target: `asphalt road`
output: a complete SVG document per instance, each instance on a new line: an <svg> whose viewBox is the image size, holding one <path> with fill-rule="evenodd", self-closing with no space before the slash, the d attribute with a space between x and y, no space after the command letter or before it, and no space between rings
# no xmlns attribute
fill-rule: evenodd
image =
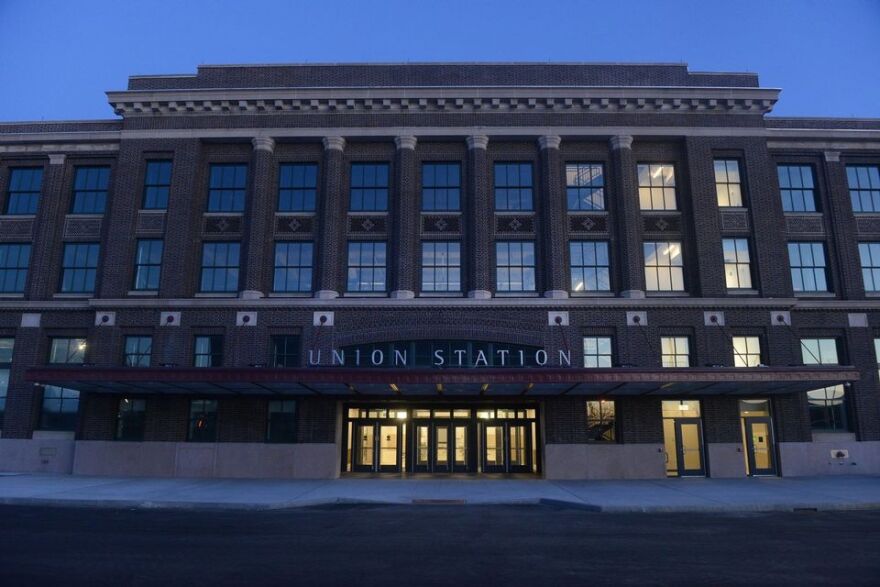
<svg viewBox="0 0 880 587"><path fill-rule="evenodd" d="M514 585L693 584L716 585L739 584L836 584L859 585L880 584L880 511L822 513L810 512L761 514L606 514L546 506L435 506L338 506L282 511L245 512L117 510L74 508L0 507L0 585L251 585L408 585Z"/></svg>

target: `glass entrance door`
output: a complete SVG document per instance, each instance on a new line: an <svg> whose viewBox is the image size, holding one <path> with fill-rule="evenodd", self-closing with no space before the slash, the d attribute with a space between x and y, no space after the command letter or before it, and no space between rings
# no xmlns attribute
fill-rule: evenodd
<svg viewBox="0 0 880 587"><path fill-rule="evenodd" d="M534 472L533 464L532 435L532 423L517 422L513 421L500 423L486 423L482 425L482 471L492 473L527 473Z"/></svg>
<svg viewBox="0 0 880 587"><path fill-rule="evenodd" d="M412 463L412 471L417 472L432 472L436 473L467 472L471 471L470 456L472 439L470 434L471 424L467 422L444 420L438 421L417 421L414 427L413 448L415 457Z"/></svg>
<svg viewBox="0 0 880 587"><path fill-rule="evenodd" d="M748 470L749 475L777 475L776 471L771 422L769 417L745 417L743 422Z"/></svg>
<svg viewBox="0 0 880 587"><path fill-rule="evenodd" d="M505 459L505 426L502 424L487 424L483 426L482 444L483 450L483 457L482 468L484 472L490 472L501 473L506 472Z"/></svg>
<svg viewBox="0 0 880 587"><path fill-rule="evenodd" d="M402 456L402 434L401 425L396 423L379 423L374 422L357 422L352 427L353 455L352 470L362 472L401 472Z"/></svg>
<svg viewBox="0 0 880 587"><path fill-rule="evenodd" d="M375 424L371 422L367 423L358 423L353 426L353 442L354 446L353 455L353 470L358 471L371 472L375 470Z"/></svg>
<svg viewBox="0 0 880 587"><path fill-rule="evenodd" d="M378 471L397 472L401 470L401 432L399 424L379 424L378 463Z"/></svg>
<svg viewBox="0 0 880 587"><path fill-rule="evenodd" d="M702 430L699 401L693 400L662 401L663 426L667 477L705 476L705 466L703 452Z"/></svg>

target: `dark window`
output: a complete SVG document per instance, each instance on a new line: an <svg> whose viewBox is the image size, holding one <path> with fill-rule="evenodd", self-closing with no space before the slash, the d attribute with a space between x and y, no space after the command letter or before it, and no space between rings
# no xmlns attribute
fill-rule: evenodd
<svg viewBox="0 0 880 587"><path fill-rule="evenodd" d="M126 441L140 441L144 440L146 399L139 399L124 398L119 401L117 414L116 439Z"/></svg>
<svg viewBox="0 0 880 587"><path fill-rule="evenodd" d="M36 214L40 197L43 172L43 168L12 168L10 172L10 177L6 210L6 214L13 215L29 215Z"/></svg>
<svg viewBox="0 0 880 587"><path fill-rule="evenodd" d="M835 385L806 392L812 429L827 431L848 431L846 396L843 385ZM839 365L838 342L836 338L811 338L801 340L802 360L804 365Z"/></svg>
<svg viewBox="0 0 880 587"><path fill-rule="evenodd" d="M25 288L27 274L28 270L31 251L31 244L0 244L0 292L5 293L23 293Z"/></svg>
<svg viewBox="0 0 880 587"><path fill-rule="evenodd" d="M742 207L743 204L739 163L737 160L715 160L714 165L717 202L719 207Z"/></svg>
<svg viewBox="0 0 880 587"><path fill-rule="evenodd" d="M608 400L590 400L586 402L586 412L588 440L596 442L616 442L616 417L615 402Z"/></svg>
<svg viewBox="0 0 880 587"><path fill-rule="evenodd" d="M852 205L854 212L880 212L880 166L847 166L846 170Z"/></svg>
<svg viewBox="0 0 880 587"><path fill-rule="evenodd" d="M203 250L200 286L200 291L208 293L223 293L234 292L238 291L239 273L240 243L220 242L203 243Z"/></svg>
<svg viewBox="0 0 880 587"><path fill-rule="evenodd" d="M208 200L208 212L243 212L244 208L247 178L247 166L240 164L210 165L210 178Z"/></svg>
<svg viewBox="0 0 880 587"><path fill-rule="evenodd" d="M350 211L386 211L388 207L389 170L388 164L378 164L352 163L351 168L350 193Z"/></svg>
<svg viewBox="0 0 880 587"><path fill-rule="evenodd" d="M531 211L533 207L533 190L532 163L495 163L494 168L494 181L495 209L499 211L516 210Z"/></svg>
<svg viewBox="0 0 880 587"><path fill-rule="evenodd" d="M272 347L272 366L276 367L295 368L300 367L300 337L295 335L280 335L271 337Z"/></svg>
<svg viewBox="0 0 880 587"><path fill-rule="evenodd" d="M194 338L194 367L220 367L223 363L223 337L220 335L201 335Z"/></svg>
<svg viewBox="0 0 880 587"><path fill-rule="evenodd" d="M571 290L576 293L588 291L610 291L610 269L608 243L604 241L573 241L569 243L570 253L570 266Z"/></svg>
<svg viewBox="0 0 880 587"><path fill-rule="evenodd" d="M41 407L40 428L44 430L75 431L79 402L79 391L48 385L44 387Z"/></svg>
<svg viewBox="0 0 880 587"><path fill-rule="evenodd" d="M461 290L461 266L460 243L455 241L443 241L439 242L422 242L422 279L421 290L428 292L457 292Z"/></svg>
<svg viewBox="0 0 880 587"><path fill-rule="evenodd" d="M171 179L172 161L148 161L146 165L144 186L143 209L154 210L163 210L167 209Z"/></svg>
<svg viewBox="0 0 880 587"><path fill-rule="evenodd" d="M726 286L729 289L748 289L752 288L752 284L749 243L747 239L743 238L726 238L722 240Z"/></svg>
<svg viewBox="0 0 880 587"><path fill-rule="evenodd" d="M76 214L101 214L105 212L110 170L110 167L76 167L75 176L73 198L71 213Z"/></svg>
<svg viewBox="0 0 880 587"><path fill-rule="evenodd" d="M813 171L811 166L785 165L777 166L778 177L784 212L813 212L817 211L815 199Z"/></svg>
<svg viewBox="0 0 880 587"><path fill-rule="evenodd" d="M0 430L2 428L8 390L10 372L14 345L14 338L0 338Z"/></svg>
<svg viewBox="0 0 880 587"><path fill-rule="evenodd" d="M868 243L864 242L858 244L864 287L867 292L876 292L880 291L880 242L874 242Z"/></svg>
<svg viewBox="0 0 880 587"><path fill-rule="evenodd" d="M639 187L640 210L677 210L675 170L673 164L639 164L637 168Z"/></svg>
<svg viewBox="0 0 880 587"><path fill-rule="evenodd" d="M190 407L188 434L188 440L194 442L215 442L217 438L217 428L216 424L217 408L217 400L211 400L201 399L199 400L191 400Z"/></svg>
<svg viewBox="0 0 880 587"><path fill-rule="evenodd" d="M799 243L788 243L788 249L791 275L794 292L824 292L829 291L827 280L827 272L824 243L801 242Z"/></svg>
<svg viewBox="0 0 880 587"><path fill-rule="evenodd" d="M268 418L267 441L274 443L291 443L295 441L295 400L272 400L268 402Z"/></svg>
<svg viewBox="0 0 880 587"><path fill-rule="evenodd" d="M602 163L572 163L566 165L566 182L568 210L575 211L605 210L604 178L604 169Z"/></svg>
<svg viewBox="0 0 880 587"><path fill-rule="evenodd" d="M601 336L588 336L583 338L584 368L608 368L612 367L612 341L611 337Z"/></svg>
<svg viewBox="0 0 880 587"><path fill-rule="evenodd" d="M134 290L141 291L157 291L159 287L163 249L163 241L156 239L142 239L137 241L137 247L135 265Z"/></svg>
<svg viewBox="0 0 880 587"><path fill-rule="evenodd" d="M124 361L124 365L130 367L149 367L151 363L152 341L152 337L148 336L128 336L125 338Z"/></svg>
<svg viewBox="0 0 880 587"><path fill-rule="evenodd" d="M501 241L496 243L496 290L500 292L527 292L536 290L535 267L536 263L535 258L534 243L517 241Z"/></svg>
<svg viewBox="0 0 880 587"><path fill-rule="evenodd" d="M278 292L311 292L312 286L313 242L277 242L275 246L273 291Z"/></svg>
<svg viewBox="0 0 880 587"><path fill-rule="evenodd" d="M278 210L282 212L305 211L314 211L316 207L317 179L317 164L282 164L279 170L279 197Z"/></svg>
<svg viewBox="0 0 880 587"><path fill-rule="evenodd" d="M68 243L64 245L62 264L63 271L60 292L65 293L93 293L95 289L95 284L100 246L98 243Z"/></svg>
<svg viewBox="0 0 880 587"><path fill-rule="evenodd" d="M422 211L460 211L461 175L461 167L459 163L423 163L422 168Z"/></svg>
<svg viewBox="0 0 880 587"><path fill-rule="evenodd" d="M646 291L684 291L682 250L680 242L644 242L643 249L645 266L646 286Z"/></svg>
<svg viewBox="0 0 880 587"><path fill-rule="evenodd" d="M386 287L386 242L348 242L348 253L347 288L349 292L384 292Z"/></svg>

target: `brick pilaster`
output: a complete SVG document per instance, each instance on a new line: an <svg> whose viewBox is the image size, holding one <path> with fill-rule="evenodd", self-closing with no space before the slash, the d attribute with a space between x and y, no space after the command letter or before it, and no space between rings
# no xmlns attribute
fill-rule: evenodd
<svg viewBox="0 0 880 587"><path fill-rule="evenodd" d="M417 287L417 277L419 266L419 224L420 218L418 185L416 185L417 165L415 150L417 139L413 136L399 136L395 138L396 158L397 188L392 196L392 242L391 247L393 284L391 294L391 298L413 298Z"/></svg>
<svg viewBox="0 0 880 587"><path fill-rule="evenodd" d="M269 137L256 137L251 140L253 145L251 187L244 217L246 224L243 246L244 280L240 296L248 300L263 297L269 288L267 276L267 267L271 265L269 252L275 198L274 181L274 140Z"/></svg>
<svg viewBox="0 0 880 587"><path fill-rule="evenodd" d="M343 156L346 142L344 138L336 136L323 138L324 150L322 191L318 206L319 221L317 290L315 296L319 298L337 298L345 288L344 272L346 265L346 226L347 216L343 181L344 173L344 161Z"/></svg>
<svg viewBox="0 0 880 587"><path fill-rule="evenodd" d="M484 135L475 135L467 137L468 153L468 166L466 216L467 232L470 242L467 253L467 263L465 269L467 277L467 296L473 298L488 298L492 296L493 278L491 263L493 256L492 246L493 232L489 223L494 221L493 212L489 164L487 149L489 138Z"/></svg>
<svg viewBox="0 0 880 587"><path fill-rule="evenodd" d="M539 138L541 185L541 243L543 251L542 262L544 269L544 296L552 298L568 298L568 278L566 268L566 251L568 239L568 230L563 166L559 147L561 141L559 136L547 135Z"/></svg>
<svg viewBox="0 0 880 587"><path fill-rule="evenodd" d="M612 184L617 197L612 201L611 212L616 220L617 228L616 234L617 238L616 246L618 250L621 297L643 298L645 294L645 280L642 249L642 219L639 205L637 172L632 150L632 137L627 135L611 137L610 143L612 154Z"/></svg>

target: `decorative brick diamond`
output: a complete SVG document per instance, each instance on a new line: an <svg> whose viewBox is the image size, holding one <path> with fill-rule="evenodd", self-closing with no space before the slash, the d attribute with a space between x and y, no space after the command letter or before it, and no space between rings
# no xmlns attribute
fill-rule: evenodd
<svg viewBox="0 0 880 587"><path fill-rule="evenodd" d="M443 218L440 218L434 222L434 225L436 229L440 231L444 231L448 226L448 222Z"/></svg>
<svg viewBox="0 0 880 587"><path fill-rule="evenodd" d="M517 231L522 227L523 223L517 218L513 218L515 219L511 220L508 226L514 231Z"/></svg>
<svg viewBox="0 0 880 587"><path fill-rule="evenodd" d="M294 218L287 224L287 225L293 233L294 232L298 231L300 227L301 229L302 224L298 219Z"/></svg>
<svg viewBox="0 0 880 587"><path fill-rule="evenodd" d="M596 223L592 218L587 217L582 220L581 225L585 230L589 231L593 229L595 227Z"/></svg>
<svg viewBox="0 0 880 587"><path fill-rule="evenodd" d="M229 228L230 224L225 218L222 218L215 223L216 228L220 230L222 232L224 232Z"/></svg>
<svg viewBox="0 0 880 587"><path fill-rule="evenodd" d="M661 231L665 231L669 226L669 224L665 219L661 218L655 224L656 227Z"/></svg>
<svg viewBox="0 0 880 587"><path fill-rule="evenodd" d="M367 218L361 223L361 227L366 231L368 232L372 230L376 226L375 224L371 219Z"/></svg>

